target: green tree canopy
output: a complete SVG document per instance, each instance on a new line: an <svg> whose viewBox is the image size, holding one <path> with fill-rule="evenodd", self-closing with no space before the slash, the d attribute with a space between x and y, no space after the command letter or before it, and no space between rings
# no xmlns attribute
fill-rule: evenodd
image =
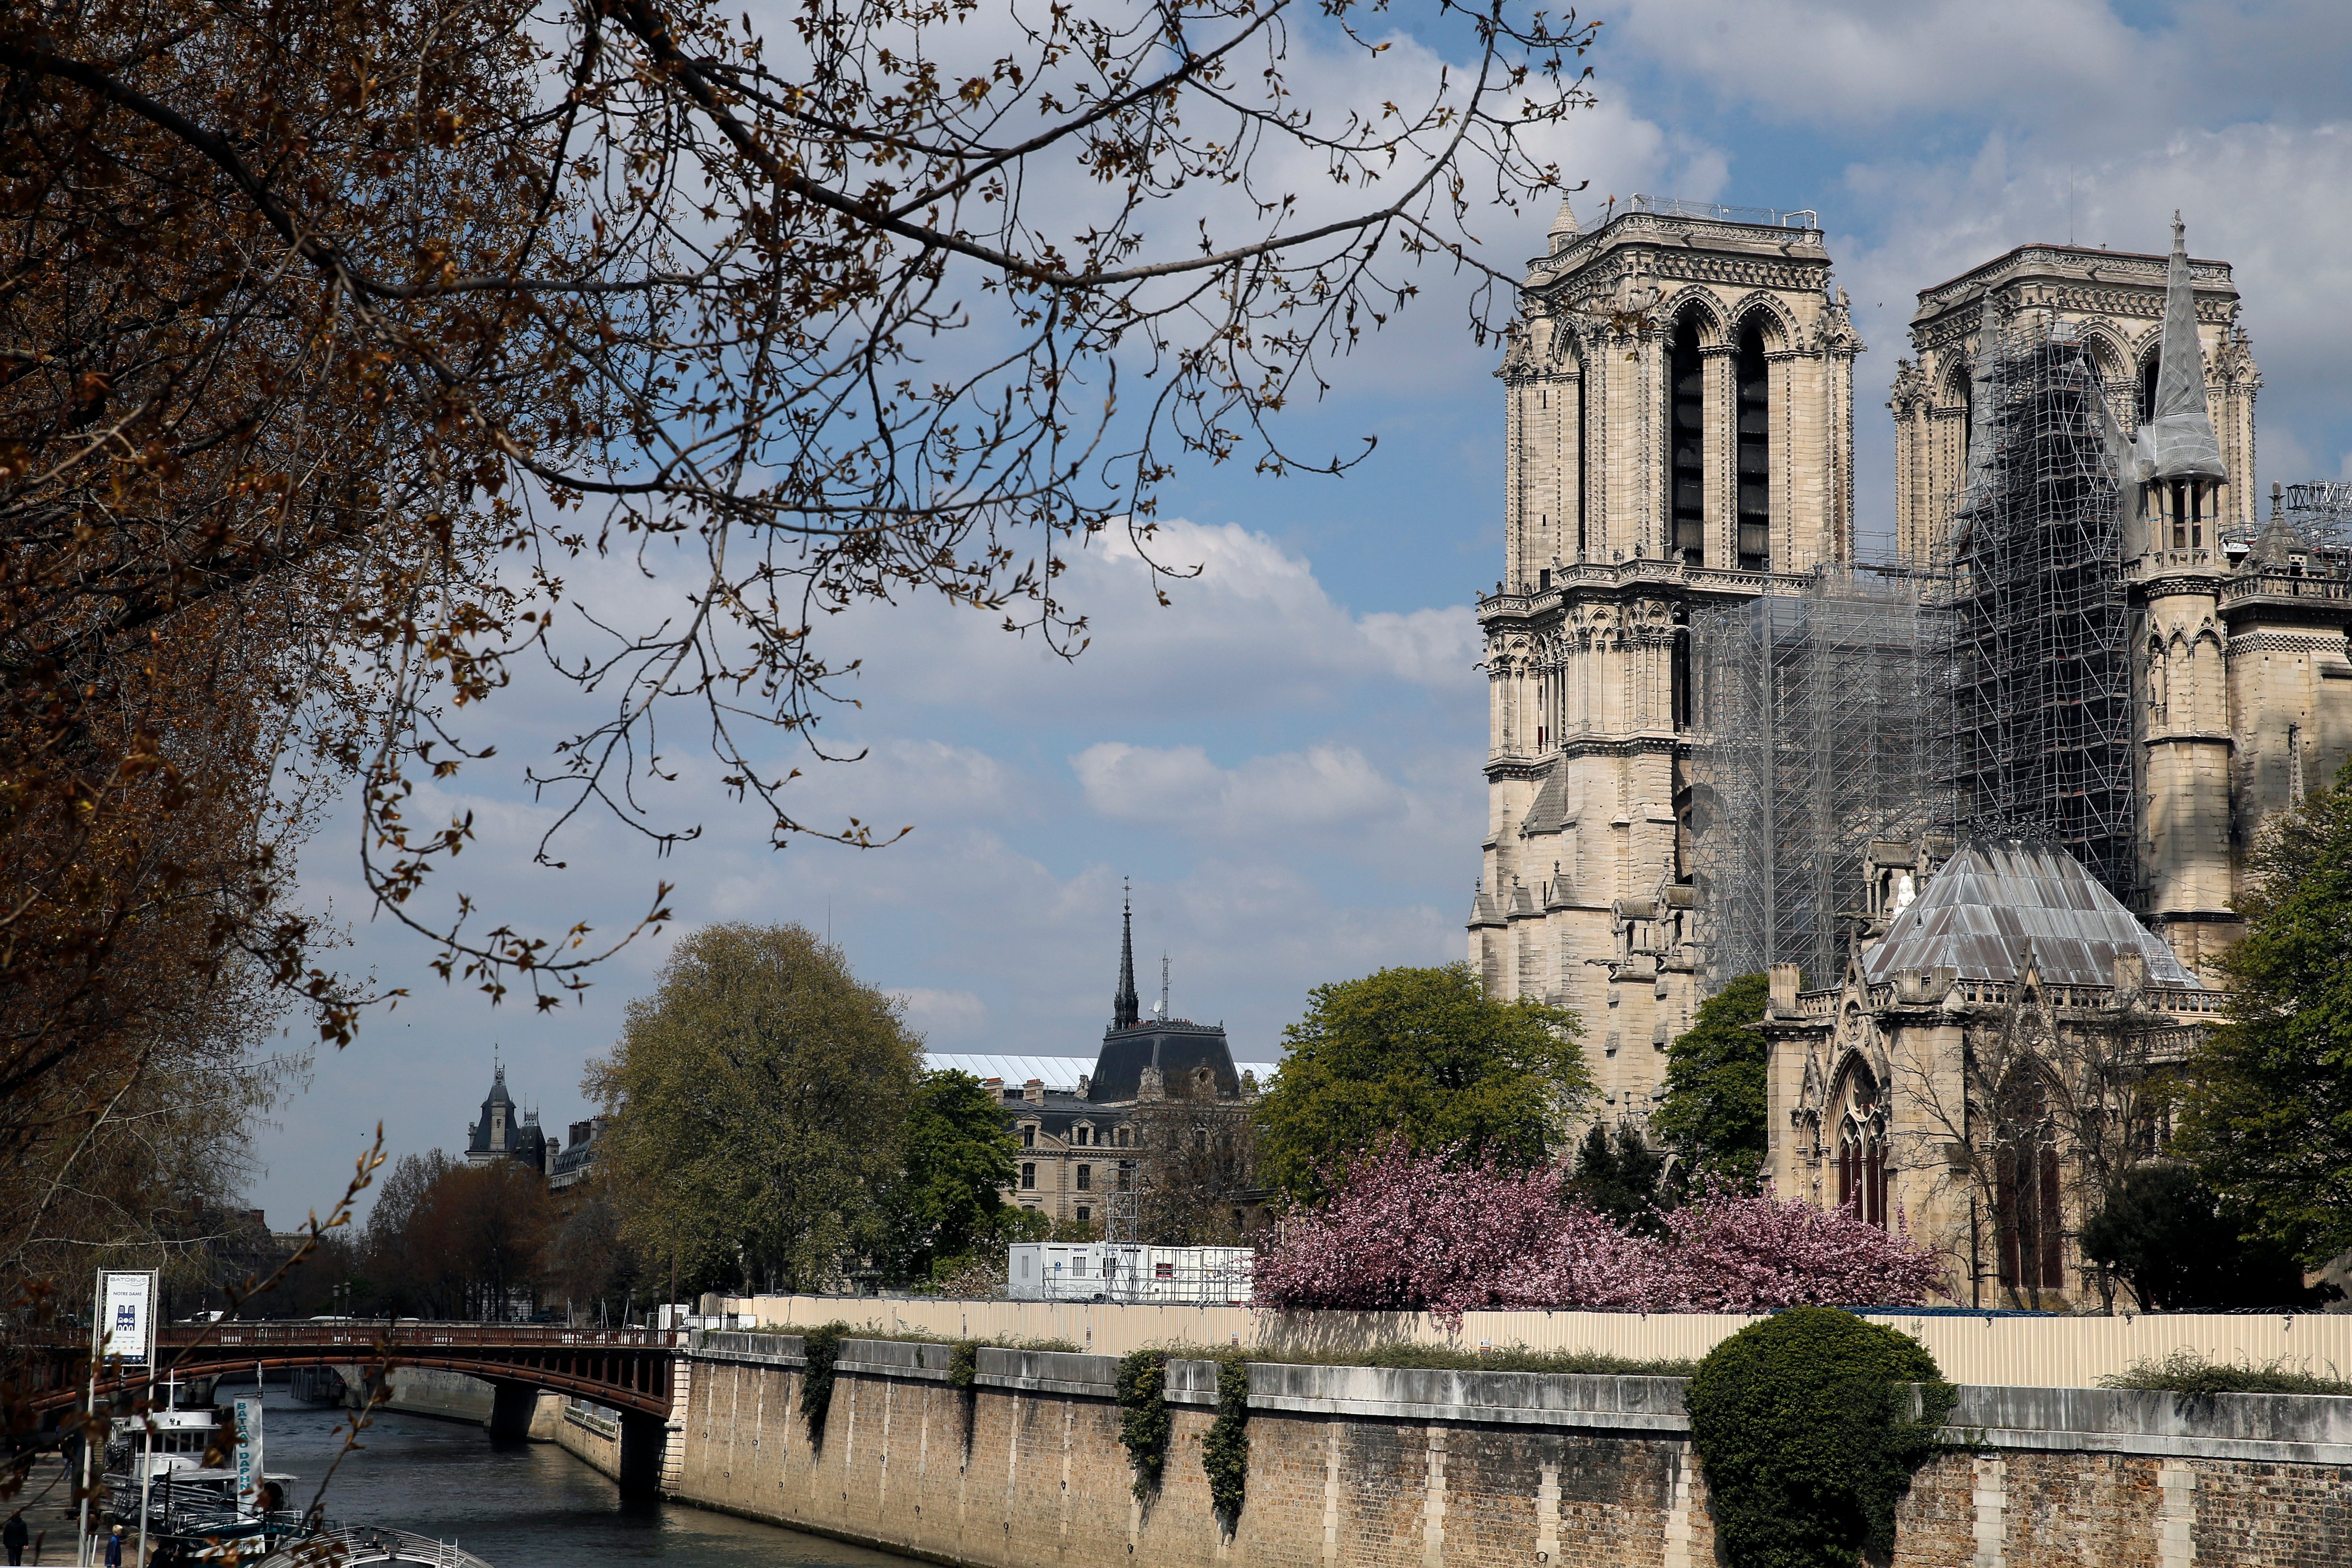
<svg viewBox="0 0 2352 1568"><path fill-rule="evenodd" d="M2196 1162L2222 1199L2242 1214L2248 1225L2314 1266L2352 1247L2352 767L2331 787L2271 821L2256 837L2238 909L2249 922L2244 935L2221 963L2235 987L2228 1016L2192 1054L2174 1149Z"/></svg>
<svg viewBox="0 0 2352 1568"><path fill-rule="evenodd" d="M1017 1140L1006 1124L1000 1102L981 1080L958 1069L925 1071L910 1100L903 1138L904 1171L886 1199L895 1270L901 1279L928 1281L961 1269L979 1244L995 1241L1004 1226L1000 1191L1014 1181Z"/></svg>
<svg viewBox="0 0 2352 1568"><path fill-rule="evenodd" d="M1662 1234L1660 1183L1664 1157L1650 1147L1638 1130L1630 1124L1620 1125L1612 1137L1604 1122L1596 1121L1588 1131L1578 1150L1570 1192L1622 1229L1644 1235Z"/></svg>
<svg viewBox="0 0 2352 1568"><path fill-rule="evenodd" d="M2243 1217L2229 1209L2192 1168L2174 1163L2150 1163L2127 1171L2081 1232L2084 1253L2128 1284L2146 1311L2214 1311L2314 1304L2299 1265L2282 1247L2268 1238L2243 1239Z"/></svg>
<svg viewBox="0 0 2352 1568"><path fill-rule="evenodd" d="M604 1152L623 1209L625 1233L658 1261L674 1256L681 1288L723 1283L803 1289L829 1281L855 1256L880 1251L887 1237L880 1195L898 1173L903 1128L916 1094L920 1043L903 1027L897 1002L853 977L842 951L801 927L729 923L709 927L680 942L659 973L655 993L629 1003L622 1037L609 1057L591 1061L584 1088L613 1117Z"/></svg>
<svg viewBox="0 0 2352 1568"><path fill-rule="evenodd" d="M1678 1152L1693 1173L1727 1176L1744 1183L1753 1181L1763 1167L1768 1153L1766 1108L1766 1041L1755 1024L1762 1017L1769 991L1767 975L1754 974L1735 978L1702 1006L1691 1027L1669 1047L1665 1097L1651 1124L1660 1139Z"/></svg>
<svg viewBox="0 0 2352 1568"><path fill-rule="evenodd" d="M1466 1158L1492 1157L1524 1167L1546 1161L1565 1146L1570 1119L1590 1092L1591 1078L1575 1037L1580 1033L1576 1014L1526 999L1504 1002L1490 998L1467 963L1437 968L1397 968L1313 989L1305 1018L1284 1031L1287 1053L1275 1084L1259 1102L1259 1171L1296 1199L1319 1196L1329 1175L1387 1134L1400 1132L1416 1152L1461 1144Z"/></svg>

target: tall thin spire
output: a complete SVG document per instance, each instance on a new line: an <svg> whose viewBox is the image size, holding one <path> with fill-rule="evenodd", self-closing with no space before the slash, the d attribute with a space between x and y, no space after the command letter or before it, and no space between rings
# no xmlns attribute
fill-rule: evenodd
<svg viewBox="0 0 2352 1568"><path fill-rule="evenodd" d="M1133 970L1131 920L1131 889L1123 879L1122 939L1119 985L1114 1000L1113 1030L1133 1028L1139 1021L1139 1007Z"/></svg>
<svg viewBox="0 0 2352 1568"><path fill-rule="evenodd" d="M2193 286L2185 245L2185 227L2177 210L2173 218L2173 246L2169 260L2158 378L2150 416L2137 440L2142 479L2225 479L2226 473L2206 403L2205 368L2199 337Z"/></svg>

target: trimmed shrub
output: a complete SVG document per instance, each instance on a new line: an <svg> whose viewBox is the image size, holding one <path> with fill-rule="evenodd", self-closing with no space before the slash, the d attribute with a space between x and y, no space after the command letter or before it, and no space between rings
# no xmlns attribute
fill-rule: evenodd
<svg viewBox="0 0 2352 1568"><path fill-rule="evenodd" d="M1928 1352L1906 1335L1837 1310L1797 1307L1744 1329L1717 1346L1700 1364L1685 1396L1717 1526L1730 1568L1853 1568L1864 1552L1881 1559L1894 1549L1895 1510L1916 1468L1941 1447L1937 1433L1957 1396ZM1907 1416L1908 1384L1922 1384L1922 1415Z"/></svg>
<svg viewBox="0 0 2352 1568"><path fill-rule="evenodd" d="M1165 1402L1166 1350L1142 1350L1131 1353L1119 1361L1115 1380L1116 1401L1122 1413L1120 1437L1136 1471L1132 1492L1139 1500L1147 1500L1160 1484L1172 1425Z"/></svg>

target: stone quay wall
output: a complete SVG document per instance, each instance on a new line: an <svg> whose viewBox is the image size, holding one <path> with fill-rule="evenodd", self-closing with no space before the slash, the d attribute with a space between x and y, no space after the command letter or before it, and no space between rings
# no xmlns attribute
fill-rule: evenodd
<svg viewBox="0 0 2352 1568"><path fill-rule="evenodd" d="M1703 1470L1691 1448L1680 1380L1252 1364L1246 1500L1229 1537L1214 1517L1200 1455L1214 1397L1214 1363L1172 1362L1168 1388L1173 1427L1161 1486L1145 1500L1134 1498L1108 1356L980 1350L970 1389L951 1386L948 1346L845 1340L821 1445L812 1445L800 1408L802 1343L789 1335L698 1334L686 1409L671 1433L664 1489L680 1500L941 1563L1013 1568L1127 1564L1575 1565L1579 1568L1709 1568L1717 1562ZM1899 1514L1895 1568L2339 1568L2352 1562L2352 1399L2227 1395L2196 1402L2157 1393L1964 1386L1949 1435L1971 1446L1923 1468Z"/></svg>

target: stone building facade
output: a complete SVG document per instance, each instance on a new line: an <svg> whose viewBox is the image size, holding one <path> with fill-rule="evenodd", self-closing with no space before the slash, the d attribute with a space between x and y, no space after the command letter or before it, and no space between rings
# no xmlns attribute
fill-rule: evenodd
<svg viewBox="0 0 2352 1568"><path fill-rule="evenodd" d="M1101 1229L1144 1179L1151 1127L1160 1108L1178 1103L1198 1106L1206 1116L1243 1114L1258 1093L1255 1075L1237 1068L1223 1025L1203 1025L1169 1016L1166 998L1146 1017L1141 1009L1134 978L1131 908L1123 910L1120 969L1112 1011L1092 1072L1076 1075L1076 1088L1050 1085L1035 1077L1020 1085L988 1079L1003 1108L1004 1123L1019 1140L1014 1184L999 1194L1003 1201L1066 1222Z"/></svg>
<svg viewBox="0 0 2352 1568"><path fill-rule="evenodd" d="M1479 604L1490 692L1489 821L1470 931L1470 960L1496 995L1535 995L1580 1013L1600 1089L1616 1115L1644 1115L1663 1079L1664 1043L1686 1026L1697 1002L1691 943L1689 635L1694 608L1753 597L1773 581L1853 557L1853 374L1861 348L1812 216L1644 202L1585 234L1565 205L1525 284L1524 314L1501 369L1507 416L1505 577Z"/></svg>
<svg viewBox="0 0 2352 1568"><path fill-rule="evenodd" d="M1585 232L1564 205L1545 256L1531 262L1503 366L1507 438L1505 577L1478 605L1489 684L1488 823L1468 931L1468 957L1494 995L1535 995L1578 1011L1608 1120L1643 1119L1661 1094L1666 1050L1707 987L1705 915L1694 888L1694 756L1691 636L1697 611L1786 592L1856 560L1852 405L1858 342L1811 216L1646 201ZM2248 847L2265 818L2331 779L2352 753L2352 588L2343 559L2325 556L2256 504L2254 402L2261 384L2227 263L2189 259L2179 233L2170 257L2026 245L1923 292L1889 402L1898 428L1895 567L1931 568L1967 489L1986 332L2028 319L2091 345L2113 417L2107 437L2126 510L2117 572L2128 598L2137 880L2121 903L2163 937L2194 982L2237 931L2233 903ZM1876 908L1829 912L1864 936L1886 928ZM1909 846L1923 886L1950 842Z"/></svg>
<svg viewBox="0 0 2352 1568"><path fill-rule="evenodd" d="M545 1176L561 1150L560 1142L548 1138L540 1126L537 1110L520 1110L509 1094L501 1066L494 1068L494 1082L481 1107L480 1121L468 1124L466 1160L471 1165L485 1165L502 1160L513 1160Z"/></svg>
<svg viewBox="0 0 2352 1568"><path fill-rule="evenodd" d="M1973 1306L2050 1308L2097 1298L2105 1288L2083 1259L2078 1233L2114 1174L2160 1145L2169 1102L2154 1076L2180 1061L2224 1001L2062 848L2024 840L1979 839L1964 845L1886 920L1883 939L1860 948L1838 985L1801 993L1793 965L1775 967L1762 1029L1768 1042L1768 1173L1778 1194L1850 1209L1874 1225L1902 1228L1943 1257L1957 1300Z"/></svg>

